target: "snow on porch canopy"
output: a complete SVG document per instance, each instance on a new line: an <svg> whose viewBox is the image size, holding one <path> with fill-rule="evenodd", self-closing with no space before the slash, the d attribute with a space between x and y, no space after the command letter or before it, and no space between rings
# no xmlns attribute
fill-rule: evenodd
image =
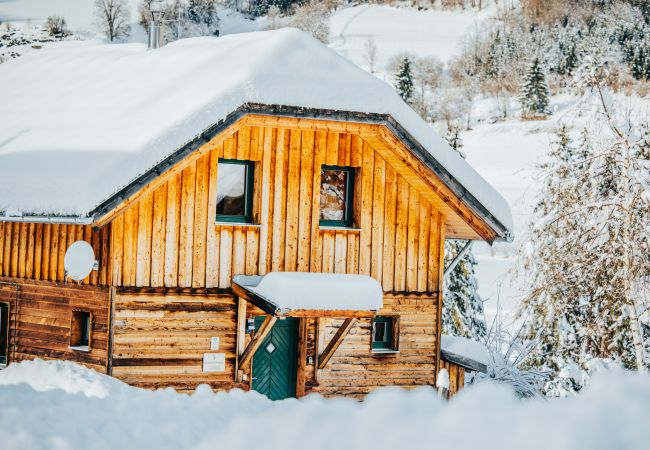
<svg viewBox="0 0 650 450"><path fill-rule="evenodd" d="M484 344L468 338L446 335L442 335L441 340L441 346L440 350L442 359L471 371L475 371L487 373L488 357L488 351Z"/></svg>
<svg viewBox="0 0 650 450"><path fill-rule="evenodd" d="M252 276L238 275L233 278L233 287L238 294L242 294L240 288L245 291L242 296L248 300L252 300L259 307L272 315L290 315L294 311L312 312L315 317L319 311L337 311L344 315L348 312L367 312L369 316L383 306L383 291L378 281L365 275L318 273L282 272L271 272L264 276Z"/></svg>

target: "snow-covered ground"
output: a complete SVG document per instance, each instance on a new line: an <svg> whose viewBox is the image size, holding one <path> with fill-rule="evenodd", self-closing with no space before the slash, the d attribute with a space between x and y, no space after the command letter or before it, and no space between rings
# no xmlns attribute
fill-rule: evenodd
<svg viewBox="0 0 650 450"><path fill-rule="evenodd" d="M405 448L410 450L440 448L469 449L557 449L624 450L647 449L648 439L646 422L650 414L650 377L613 372L600 374L582 396L550 401L516 399L507 387L484 383L466 389L449 402L442 400L431 387L408 391L390 387L372 393L363 404L346 398L326 400L317 395L274 402L255 392L233 391L215 394L205 385L190 396L168 390L148 391L130 387L114 379L68 362L45 362L37 360L13 365L0 372L0 446L3 450L196 449L249 449L258 445L268 449L319 449L346 448L382 450Z"/></svg>
<svg viewBox="0 0 650 450"><path fill-rule="evenodd" d="M343 8L333 13L330 22L330 46L346 57L364 68L368 67L365 48L368 39L373 39L377 49L377 64L380 70L385 66L391 56L405 52L411 52L420 56L434 56L445 62L460 51L463 38L474 26L488 15L490 10L487 9L479 13L475 11L451 11L429 10L420 11L410 8L398 8L390 6L362 5L357 7Z"/></svg>

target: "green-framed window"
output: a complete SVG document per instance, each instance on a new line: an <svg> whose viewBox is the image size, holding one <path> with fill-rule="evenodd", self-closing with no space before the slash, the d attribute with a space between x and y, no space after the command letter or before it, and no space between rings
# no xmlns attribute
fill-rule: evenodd
<svg viewBox="0 0 650 450"><path fill-rule="evenodd" d="M254 163L251 161L227 159L219 159L218 163L217 188L217 197L216 220L222 222L251 223L252 219L254 180Z"/></svg>
<svg viewBox="0 0 650 450"><path fill-rule="evenodd" d="M385 316L377 316L373 318L372 327L372 350L397 350L396 346L395 331L395 317Z"/></svg>
<svg viewBox="0 0 650 450"><path fill-rule="evenodd" d="M350 167L332 166L322 165L321 179L320 202L320 222L320 226L349 227L353 225L354 180L355 176L354 168Z"/></svg>

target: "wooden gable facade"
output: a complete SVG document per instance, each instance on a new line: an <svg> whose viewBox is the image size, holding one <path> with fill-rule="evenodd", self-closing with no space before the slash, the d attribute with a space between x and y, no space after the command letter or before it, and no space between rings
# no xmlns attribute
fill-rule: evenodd
<svg viewBox="0 0 650 450"><path fill-rule="evenodd" d="M231 282L236 275L262 275L272 272L313 272L369 275L381 283L385 305L376 315L395 317L396 351L372 352L373 317L344 318L324 313L296 318L295 397L311 392L359 397L380 386L434 385L439 366L444 238L448 237L493 241L496 234L386 128L375 124L253 115L247 114L88 225L46 223L0 222L0 303L8 304L7 353L9 363L37 357L75 360L137 386L149 388L171 387L188 392L204 382L215 389L251 388L255 360L241 360L253 337L247 320L265 314L235 293ZM254 168L251 224L216 222L217 178L220 158L251 161ZM319 224L321 169L324 165L351 167L354 172L353 223L351 227L324 227ZM83 239L92 244L99 265L82 284L66 282L62 259L70 243ZM88 348L80 351L70 343L74 311L89 311L91 332ZM205 372L204 355L211 352L226 354L223 370ZM218 349L210 348L214 338L218 338Z"/></svg>

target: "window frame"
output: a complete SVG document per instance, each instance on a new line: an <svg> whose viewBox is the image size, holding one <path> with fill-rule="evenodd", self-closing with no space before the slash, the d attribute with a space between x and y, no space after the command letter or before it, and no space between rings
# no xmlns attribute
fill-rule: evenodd
<svg viewBox="0 0 650 450"><path fill-rule="evenodd" d="M320 175L320 188L322 192L323 174L324 171L342 171L346 172L345 200L344 211L344 218L340 220L320 219L320 190L319 193L319 226L326 227L332 227L349 228L353 227L354 221L353 213L354 199L355 173L355 168L350 166L322 165Z"/></svg>
<svg viewBox="0 0 650 450"><path fill-rule="evenodd" d="M255 165L254 161L224 158L219 158L218 163L217 174L220 165L224 164L241 165L245 166L246 172L244 202L244 215L229 215L219 214L215 209L215 219L217 223L244 223L248 224L252 223L254 183ZM217 177L217 185L215 191L218 196L218 175Z"/></svg>
<svg viewBox="0 0 650 450"><path fill-rule="evenodd" d="M71 313L69 349L80 351L90 351L92 342L93 316L92 312L87 310L79 310L75 309ZM87 316L87 324L85 328L88 334L86 342L81 341L84 334L84 316Z"/></svg>
<svg viewBox="0 0 650 450"><path fill-rule="evenodd" d="M399 316L389 315L378 315L372 318L371 327L371 351L374 353L399 353ZM385 334L385 339L382 341L375 341L375 329L376 323L383 323L386 325Z"/></svg>

